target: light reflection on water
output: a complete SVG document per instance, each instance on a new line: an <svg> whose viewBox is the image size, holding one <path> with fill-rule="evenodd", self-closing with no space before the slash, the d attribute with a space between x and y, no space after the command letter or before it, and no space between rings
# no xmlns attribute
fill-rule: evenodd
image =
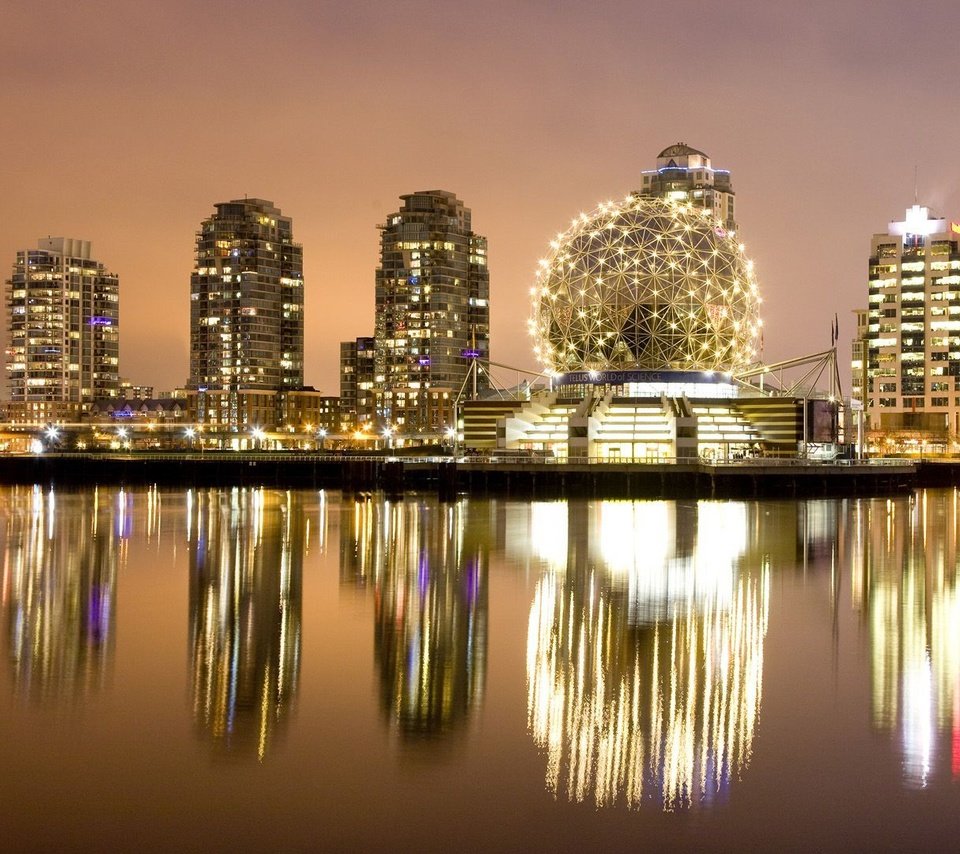
<svg viewBox="0 0 960 854"><path fill-rule="evenodd" d="M515 690L519 737L537 763L529 784L555 808L566 802L657 811L726 806L756 773L770 716L770 673L788 674L793 661L770 659L777 622L807 607L796 591L814 592L817 626L843 654L856 647L844 678L862 681L850 733L862 730L901 766L895 785L928 790L960 782L960 594L958 590L958 492L940 491L889 500L780 502L476 501L346 499L338 494L254 489L166 492L101 488L67 493L29 489L0 490L2 645L13 697L74 710L84 699L109 697L118 653L117 614L145 588L122 580L177 565L187 612L176 616L185 636L186 660L176 660L190 696L176 711L193 731L204 759L229 756L258 771L258 762L293 762L290 738L316 724L294 714L307 680L318 678L301 641L312 612L304 599L305 566L329 573L331 588L358 592L360 629L344 618L343 645L368 641L355 680L375 686L352 715L373 711L373 733L388 733L411 755L450 758L444 746L469 744L466 734L493 741L500 735L482 727L486 713ZM489 627L519 600L517 630L527 637L501 655L516 657L517 674L495 699L488 682ZM153 556L144 570L129 558L132 551ZM839 691L825 672L823 692ZM842 632L848 623L856 627L852 644ZM312 655L337 655L315 646Z"/></svg>
<svg viewBox="0 0 960 854"><path fill-rule="evenodd" d="M195 720L217 747L240 754L253 752L261 761L286 724L297 693L300 668L302 589L305 517L299 494L233 490L229 493L204 492L190 502L190 596L193 705Z"/></svg>
<svg viewBox="0 0 960 854"><path fill-rule="evenodd" d="M82 698L88 692L100 689L109 678L114 654L114 618L117 574L124 562L123 542L127 533L111 524L118 516L116 508L95 489L68 503L66 513L58 513L55 492L20 488L7 491L2 506L3 563L2 576L3 633L16 691L39 701Z"/></svg>
<svg viewBox="0 0 960 854"><path fill-rule="evenodd" d="M872 719L878 731L897 733L901 748L905 780L912 786L925 787L938 775L960 780L960 595L958 591L957 535L960 522L957 492L925 493L911 502L870 502L857 507L859 578L854 601L869 622L871 650L872 692ZM941 740L950 749L941 749Z"/></svg>
<svg viewBox="0 0 960 854"><path fill-rule="evenodd" d="M769 569L765 564L750 572L738 565L744 549L744 505L707 503L684 507L678 527L675 503L600 502L594 505L558 504L570 517L564 529L577 535L565 566L554 560L537 586L529 621L527 659L529 728L547 757L546 784L551 791L577 801L592 798L599 807L622 801L635 808L646 798L671 809L714 801L748 765L762 697L763 649L769 610Z"/></svg>
<svg viewBox="0 0 960 854"><path fill-rule="evenodd" d="M344 503L341 543L341 582L362 587L371 584L374 589L374 650L379 677L381 705L389 721L403 739L434 738L451 734L465 725L482 702L486 668L487 630L487 530L467 527L468 502L442 505L426 505L411 501L398 503L366 501Z"/></svg>

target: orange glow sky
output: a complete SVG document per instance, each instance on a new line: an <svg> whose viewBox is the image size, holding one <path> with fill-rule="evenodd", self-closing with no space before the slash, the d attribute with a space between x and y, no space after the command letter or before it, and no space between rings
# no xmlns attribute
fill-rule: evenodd
<svg viewBox="0 0 960 854"><path fill-rule="evenodd" d="M532 274L551 237L580 211L639 187L639 170L652 167L657 151L680 139L710 154L715 167L731 169L742 233L762 286L766 361L825 349L834 312L840 315L842 364L848 363L853 308L865 303L869 237L914 202L914 165L919 166L919 199L946 217L960 218L960 184L952 155L960 119L951 94L959 63L960 6L940 0L780 3L752 0L731 3L540 0L480 3L374 2L164 2L6 0L0 20L0 165L0 258L6 278L16 252L48 234L91 239L95 255L121 276L121 372L132 381L170 390L187 376L189 279L195 230L217 202L247 195L271 199L291 217L306 260L306 383L338 394L338 342L371 332L378 229L403 193L438 188L454 191L472 209L474 229L489 238L493 359L507 364L534 367L525 327Z"/></svg>

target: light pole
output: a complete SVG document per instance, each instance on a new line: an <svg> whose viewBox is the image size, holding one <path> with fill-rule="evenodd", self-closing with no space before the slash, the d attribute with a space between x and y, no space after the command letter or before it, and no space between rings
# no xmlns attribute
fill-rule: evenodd
<svg viewBox="0 0 960 854"><path fill-rule="evenodd" d="M317 432L318 445L318 449L320 452L324 452L324 447L325 439L327 435L327 430L324 428L320 428Z"/></svg>
<svg viewBox="0 0 960 854"><path fill-rule="evenodd" d="M261 427L253 427L251 432L255 445L255 450L262 450L262 443L265 436L265 433Z"/></svg>

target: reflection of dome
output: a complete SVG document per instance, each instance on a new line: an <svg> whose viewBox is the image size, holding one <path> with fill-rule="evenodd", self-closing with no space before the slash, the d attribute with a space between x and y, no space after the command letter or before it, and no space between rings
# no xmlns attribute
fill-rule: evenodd
<svg viewBox="0 0 960 854"><path fill-rule="evenodd" d="M754 342L759 329L758 307L760 300L751 264L734 238L705 210L658 199L630 196L621 203L607 203L575 220L570 229L551 243L552 253L539 263L530 328L539 360L549 369L556 371L615 368L728 370L751 362L754 356Z"/></svg>

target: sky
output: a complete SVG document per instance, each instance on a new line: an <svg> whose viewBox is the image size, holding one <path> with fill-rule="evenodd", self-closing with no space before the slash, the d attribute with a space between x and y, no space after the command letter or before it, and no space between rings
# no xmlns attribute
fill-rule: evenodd
<svg viewBox="0 0 960 854"><path fill-rule="evenodd" d="M870 239L918 199L946 218L960 218L960 176L950 157L960 131L952 83L960 77L960 5L950 0L809 0L805 3L587 0L325 2L318 0L124 2L109 0L74 3L6 0L0 6L0 258L6 279L17 252L47 235L91 239L94 254L121 279L121 373L133 382L167 390L183 385L188 373L189 286L195 231L217 202L247 196L270 199L294 220L294 238L305 247L305 382L333 395L339 393L339 341L372 334L379 223L399 207L399 195L425 189L450 189L473 210L473 229L489 239L493 361L523 368L536 367L526 331L530 284L550 239L578 213L636 188L662 148L681 140L709 154L715 168L731 169L741 232L763 293L766 362L827 349L834 314L839 315L843 375L847 377L854 308L864 305Z"/></svg>

